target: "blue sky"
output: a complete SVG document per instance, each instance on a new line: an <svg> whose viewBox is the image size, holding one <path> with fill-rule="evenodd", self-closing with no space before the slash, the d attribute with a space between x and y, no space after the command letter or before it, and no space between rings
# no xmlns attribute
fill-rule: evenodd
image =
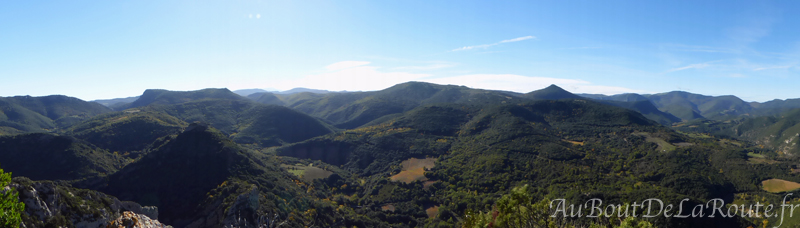
<svg viewBox="0 0 800 228"><path fill-rule="evenodd" d="M595 1L368 1L1 1L0 9L0 96L62 94L88 100L135 96L150 88L175 90L269 88L283 90L299 87L334 90L378 90L409 80L464 85L469 87L527 92L555 84L575 93L657 93L678 90L710 95L735 95L747 101L765 101L773 99L800 98L800 17L795 12L800 5L795 1Z"/></svg>

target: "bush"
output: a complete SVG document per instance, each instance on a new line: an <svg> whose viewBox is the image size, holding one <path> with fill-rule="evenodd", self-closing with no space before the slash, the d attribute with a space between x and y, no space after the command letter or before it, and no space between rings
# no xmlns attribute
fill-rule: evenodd
<svg viewBox="0 0 800 228"><path fill-rule="evenodd" d="M11 179L11 173L5 173L1 167L0 170L0 227L4 228L9 227L18 227L21 222L21 216L20 214L24 208L24 204L19 201L18 194L15 190L11 189L5 190L5 187L10 183Z"/></svg>

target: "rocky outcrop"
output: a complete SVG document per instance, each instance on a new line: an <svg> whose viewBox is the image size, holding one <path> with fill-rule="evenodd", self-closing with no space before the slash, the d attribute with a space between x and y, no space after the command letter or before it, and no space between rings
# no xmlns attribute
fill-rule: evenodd
<svg viewBox="0 0 800 228"><path fill-rule="evenodd" d="M120 217L108 223L107 228L163 228L172 227L160 223L159 221L151 219L147 216L140 214L134 213L130 211L124 211Z"/></svg>
<svg viewBox="0 0 800 228"><path fill-rule="evenodd" d="M158 212L156 207L143 207L137 203L120 201L116 198L97 191L74 188L63 182L43 181L33 181L24 177L16 177L9 186L19 192L20 201L26 205L22 215L23 220L21 227L29 228L44 227L92 227L129 227L127 226L109 226L113 224L132 224L124 221L148 221L142 224L149 224L153 226L135 226L139 227L167 227L157 221Z"/></svg>

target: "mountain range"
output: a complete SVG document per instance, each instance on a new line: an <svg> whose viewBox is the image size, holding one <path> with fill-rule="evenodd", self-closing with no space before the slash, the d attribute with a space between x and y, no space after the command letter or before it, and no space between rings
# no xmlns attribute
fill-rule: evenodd
<svg viewBox="0 0 800 228"><path fill-rule="evenodd" d="M380 91L344 92L297 90L289 94L252 90L207 89L192 91L145 90L142 96L91 102L59 95L43 97L0 97L0 167L16 176L11 183L21 192L48 188L39 198L27 194L23 220L27 227L95 225L108 225L127 211L177 227L333 227L452 227L468 224L472 212L497 213L502 197L521 185L537 200L562 199L580 203L596 197L610 203L627 203L655 197L674 204L686 199L697 205L719 197L727 203L782 202L782 194L766 191L762 181L774 179L800 183L796 170L800 127L800 103L795 100L776 100L762 103L746 102L734 96L708 96L678 91L656 94L626 94L614 95L574 94L554 85L527 93L519 93L408 81ZM776 218L672 218L662 217L635 220L663 227L743 227L778 222ZM104 210L66 209L42 215L42 201L80 192L79 197L59 205L93 205ZM620 225L619 220L542 216L546 221L578 227L596 225L611 227ZM800 224L800 220L789 220L787 224Z"/></svg>

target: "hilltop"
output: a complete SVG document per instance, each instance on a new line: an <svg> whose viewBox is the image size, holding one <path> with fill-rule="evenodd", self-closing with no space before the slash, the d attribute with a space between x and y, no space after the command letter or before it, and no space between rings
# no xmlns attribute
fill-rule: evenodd
<svg viewBox="0 0 800 228"><path fill-rule="evenodd" d="M41 97L22 96L8 97L0 97L0 135L30 132L46 132L68 127L91 117L113 111L110 109L97 103L84 101L77 98L60 95L52 95Z"/></svg>

